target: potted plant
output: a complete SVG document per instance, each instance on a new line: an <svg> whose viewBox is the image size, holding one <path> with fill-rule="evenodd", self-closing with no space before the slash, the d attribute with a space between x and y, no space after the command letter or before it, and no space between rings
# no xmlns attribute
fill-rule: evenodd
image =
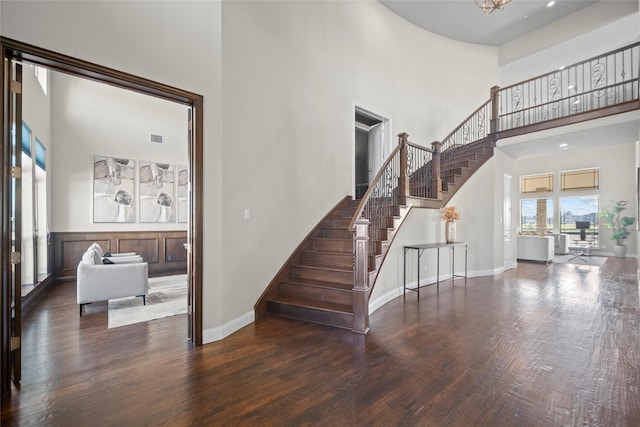
<svg viewBox="0 0 640 427"><path fill-rule="evenodd" d="M631 232L626 229L636 221L634 217L623 216L622 213L627 207L627 201L617 201L613 208L600 211L599 217L602 221L603 225L613 231L611 239L617 242L613 249L616 257L624 257L626 254L627 248L624 244L624 239L627 239Z"/></svg>

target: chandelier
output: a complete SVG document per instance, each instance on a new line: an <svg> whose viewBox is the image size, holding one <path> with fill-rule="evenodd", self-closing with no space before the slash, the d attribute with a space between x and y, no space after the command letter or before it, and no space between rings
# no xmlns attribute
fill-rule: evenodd
<svg viewBox="0 0 640 427"><path fill-rule="evenodd" d="M502 10L507 4L511 2L511 0L475 0L476 5L481 8L484 14L490 14L496 10Z"/></svg>

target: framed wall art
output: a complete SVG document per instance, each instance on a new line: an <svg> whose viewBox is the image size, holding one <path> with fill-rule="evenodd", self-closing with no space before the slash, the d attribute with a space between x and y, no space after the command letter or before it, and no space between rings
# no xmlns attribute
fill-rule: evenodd
<svg viewBox="0 0 640 427"><path fill-rule="evenodd" d="M133 223L136 219L136 206L134 202L134 194L135 160L101 156L94 156L93 179L93 223Z"/></svg>
<svg viewBox="0 0 640 427"><path fill-rule="evenodd" d="M169 164L144 161L140 161L139 168L139 200L140 222L165 223L175 223L175 207L174 182L175 184L174 174L175 166Z"/></svg>
<svg viewBox="0 0 640 427"><path fill-rule="evenodd" d="M188 189L189 175L187 166L176 166L177 172L177 197L178 201L177 208L177 215L179 223L188 223L188 196L189 198Z"/></svg>

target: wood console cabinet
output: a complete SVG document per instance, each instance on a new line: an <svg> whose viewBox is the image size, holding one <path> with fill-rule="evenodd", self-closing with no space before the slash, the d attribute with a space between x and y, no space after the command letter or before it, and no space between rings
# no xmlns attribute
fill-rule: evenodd
<svg viewBox="0 0 640 427"><path fill-rule="evenodd" d="M147 262L150 276L158 276L168 274L179 274L187 272L187 252L183 244L187 242L187 231L142 231L138 232L51 232L53 274L54 280L75 280L77 266L87 248L94 242L98 242L105 252L136 252Z"/></svg>

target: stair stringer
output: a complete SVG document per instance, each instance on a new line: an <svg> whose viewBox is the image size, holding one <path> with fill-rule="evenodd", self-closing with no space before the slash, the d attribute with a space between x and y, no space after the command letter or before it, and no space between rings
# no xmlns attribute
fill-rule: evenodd
<svg viewBox="0 0 640 427"><path fill-rule="evenodd" d="M298 264L303 255L304 250L312 246L312 242L314 238L319 237L322 227L326 220L337 210L348 205L351 200L351 196L346 196L336 204L316 225L302 241L283 265L254 305L255 319L263 318L267 313L267 304L268 300L278 295L280 283L289 279L292 265Z"/></svg>

